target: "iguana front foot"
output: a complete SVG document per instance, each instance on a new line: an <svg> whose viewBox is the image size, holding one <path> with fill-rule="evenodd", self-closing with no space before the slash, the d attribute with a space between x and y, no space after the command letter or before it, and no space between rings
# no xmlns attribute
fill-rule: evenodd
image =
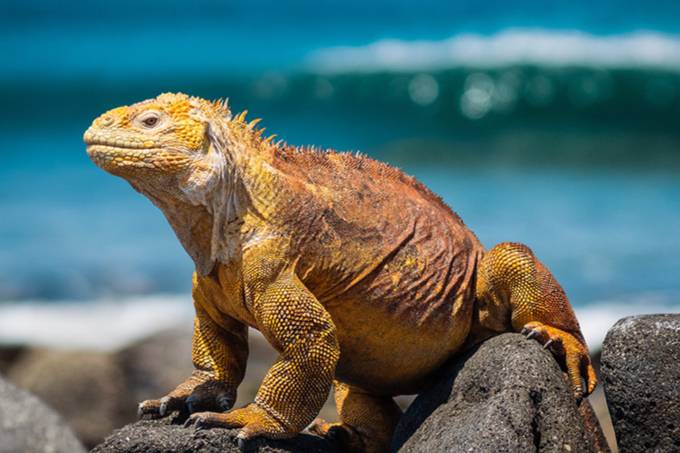
<svg viewBox="0 0 680 453"><path fill-rule="evenodd" d="M582 399L584 395L592 393L596 385L596 376L586 347L578 339L568 332L547 325L540 322L534 321L526 324L521 332L529 338L539 341L543 346L551 351L566 370L577 400ZM585 393L582 381L585 381Z"/></svg>
<svg viewBox="0 0 680 453"><path fill-rule="evenodd" d="M297 430L290 429L255 403L252 403L242 408L235 409L225 413L211 412L201 412L192 414L185 422L184 427L193 426L198 429L205 429L214 427L231 428L241 428L237 436L238 440L246 440L257 436L261 436L274 439L279 438L287 438L299 434Z"/></svg>
<svg viewBox="0 0 680 453"><path fill-rule="evenodd" d="M138 407L138 417L148 416L152 418L165 417L175 410L189 414L200 411L211 410L225 411L233 406L236 395L235 391L228 388L226 384L214 378L213 373L196 369L189 378L179 385L167 395L159 399L152 399L141 402Z"/></svg>

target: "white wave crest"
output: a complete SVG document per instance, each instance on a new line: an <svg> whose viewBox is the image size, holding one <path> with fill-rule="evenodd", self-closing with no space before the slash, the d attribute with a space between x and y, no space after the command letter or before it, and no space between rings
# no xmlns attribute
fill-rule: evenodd
<svg viewBox="0 0 680 453"><path fill-rule="evenodd" d="M461 34L442 41L409 41L386 39L365 46L353 47L338 47L323 49L312 54L308 60L313 69L323 72L421 71L461 67L493 68L521 64L529 64L545 66L589 66L609 68L647 67L680 70L680 36L666 34L650 31L639 31L627 34L603 36L594 35L579 31L556 31L525 29L508 29L493 35Z"/></svg>
<svg viewBox="0 0 680 453"><path fill-rule="evenodd" d="M0 343L24 344L54 348L71 348L101 350L113 350L167 328L185 325L189 330L193 322L193 306L190 295L158 295L91 302L28 302L0 304Z"/></svg>
<svg viewBox="0 0 680 453"><path fill-rule="evenodd" d="M610 300L593 303L586 306L575 307L575 311L584 336L591 352L601 348L607 332L620 319L628 316L648 314L680 313L680 304L669 302L678 299L669 297L665 294L637 295L634 300L624 300L620 301Z"/></svg>

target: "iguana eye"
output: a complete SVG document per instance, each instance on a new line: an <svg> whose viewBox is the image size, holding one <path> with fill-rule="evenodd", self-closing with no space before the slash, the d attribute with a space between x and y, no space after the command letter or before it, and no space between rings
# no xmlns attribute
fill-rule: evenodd
<svg viewBox="0 0 680 453"><path fill-rule="evenodd" d="M137 120L142 127L150 129L155 127L159 125L161 120L160 116L157 112L151 111L152 112L147 112L140 116Z"/></svg>
<svg viewBox="0 0 680 453"><path fill-rule="evenodd" d="M155 126L158 122L158 117L154 116L150 116L150 117L143 119L142 122L145 126L150 127L151 127Z"/></svg>

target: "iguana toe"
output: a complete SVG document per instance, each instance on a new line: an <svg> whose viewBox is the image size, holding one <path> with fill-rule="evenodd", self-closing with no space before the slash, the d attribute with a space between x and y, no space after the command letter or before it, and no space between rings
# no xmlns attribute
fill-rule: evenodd
<svg viewBox="0 0 680 453"><path fill-rule="evenodd" d="M152 418L156 418L160 417L160 408L161 404L160 400L156 399L146 400L138 404L138 408L137 413L139 418L147 416Z"/></svg>
<svg viewBox="0 0 680 453"><path fill-rule="evenodd" d="M181 411L185 409L184 400L183 398L179 398L168 395L160 399L154 399L146 400L138 404L138 418L148 417L146 418L160 418L165 417L176 411Z"/></svg>

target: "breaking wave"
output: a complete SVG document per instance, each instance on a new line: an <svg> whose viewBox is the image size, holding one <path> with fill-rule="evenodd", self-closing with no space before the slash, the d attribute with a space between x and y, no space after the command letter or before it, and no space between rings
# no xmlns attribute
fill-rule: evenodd
<svg viewBox="0 0 680 453"><path fill-rule="evenodd" d="M156 295L93 301L24 301L0 304L0 343L29 345L54 348L69 348L103 350L114 350L159 331L172 327L183 326L190 330L193 318L193 307L190 296L190 295Z"/></svg>
<svg viewBox="0 0 680 453"><path fill-rule="evenodd" d="M648 31L640 31L619 35L599 36L580 31L558 31L523 29L507 29L492 35L470 34L460 34L441 41L425 40L410 41L391 39L381 40L364 46L352 47L336 47L319 50L310 56L309 63L313 68L327 72L438 70L459 67L491 68L525 64L541 66L579 66L613 68L654 68L680 70L680 36Z"/></svg>

